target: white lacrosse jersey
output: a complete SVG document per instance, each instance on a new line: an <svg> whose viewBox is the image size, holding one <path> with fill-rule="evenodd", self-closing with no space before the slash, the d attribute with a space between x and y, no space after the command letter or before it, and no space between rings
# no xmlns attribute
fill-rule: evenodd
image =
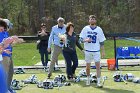
<svg viewBox="0 0 140 93"><path fill-rule="evenodd" d="M100 51L100 42L102 42L106 40L105 36L104 35L103 30L98 26L95 27L97 28L91 29L90 25L86 26L82 29L82 30L79 37L84 39L89 38L93 40L90 42L84 42L84 49L87 51L91 52L95 52Z"/></svg>

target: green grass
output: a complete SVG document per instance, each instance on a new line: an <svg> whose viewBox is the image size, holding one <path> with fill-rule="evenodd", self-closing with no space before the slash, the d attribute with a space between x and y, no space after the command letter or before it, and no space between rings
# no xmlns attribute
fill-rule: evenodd
<svg viewBox="0 0 140 93"><path fill-rule="evenodd" d="M115 82L113 81L113 77L112 77L115 71L109 71L105 68L103 68L102 71L102 76L107 76L108 78L105 82L104 87L102 88L96 88L96 84L92 83L90 86L86 86L85 83L85 81L81 81L77 83L73 82L71 82L71 86L66 86L60 87L59 91L57 87L54 87L54 89L50 89L46 90L45 89L37 88L36 84L30 84L22 89L23 90L18 90L17 93L88 93L86 92L91 93L139 93L140 89L140 85L139 84L131 83L133 82L128 82L127 86L124 82ZM15 78L18 80L23 80L29 78L30 75L35 74L38 78L38 80L45 80L47 76L47 73L42 70L26 70L26 74L22 74L14 75L14 79ZM126 73L131 73L135 76L139 77L140 75L139 70L140 72L140 68L138 67L124 67L122 68L120 67L121 70L123 70L122 72L124 76ZM61 71L54 72L53 75L54 76L50 79L53 79L54 77L55 76L61 73L65 75L65 71L64 67L63 70L61 67ZM78 76L78 73L81 69L82 68L78 68L76 71L76 72ZM96 71L92 69L91 72L95 72Z"/></svg>
<svg viewBox="0 0 140 93"><path fill-rule="evenodd" d="M13 46L13 58L14 64L20 66L18 65L22 66L26 65L26 66L30 65L30 66L35 64L40 61L40 58L39 53L36 49L35 43L25 43L21 44Z"/></svg>
<svg viewBox="0 0 140 93"><path fill-rule="evenodd" d="M24 44L15 45L13 48L13 57L14 65L19 66L31 66L35 64L40 61L40 56L38 50L36 50L36 43L22 43ZM105 43L105 50L106 54L105 58L114 58L114 45L113 40L106 40ZM127 40L117 40L117 46L140 46L140 43L138 42L131 41ZM81 51L77 48L77 54L79 59L84 59L84 56ZM59 60L63 60L63 58L62 53L59 57ZM50 59L50 54L49 57Z"/></svg>

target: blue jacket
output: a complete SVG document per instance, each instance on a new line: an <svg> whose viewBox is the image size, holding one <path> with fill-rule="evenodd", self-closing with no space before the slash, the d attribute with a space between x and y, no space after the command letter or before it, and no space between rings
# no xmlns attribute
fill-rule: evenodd
<svg viewBox="0 0 140 93"><path fill-rule="evenodd" d="M0 42L2 42L4 38L8 38L9 37L9 33L6 31L2 32L0 32ZM4 52L3 51L2 56L5 57L6 56L11 57L12 55L13 54L8 54ZM10 50L12 53L12 46L10 44L6 49Z"/></svg>

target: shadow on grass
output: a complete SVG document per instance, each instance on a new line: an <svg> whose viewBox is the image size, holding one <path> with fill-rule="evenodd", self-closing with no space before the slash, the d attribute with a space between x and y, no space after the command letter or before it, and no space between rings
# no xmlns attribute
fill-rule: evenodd
<svg viewBox="0 0 140 93"><path fill-rule="evenodd" d="M140 71L140 66L139 65L137 66L119 66L119 70L117 71Z"/></svg>
<svg viewBox="0 0 140 93"><path fill-rule="evenodd" d="M97 88L96 84L95 83L91 83L91 85L89 86L87 86L85 82L83 81L81 82L75 83L83 87L87 87L87 88L90 87L91 87L96 88L100 90L105 91L105 93L136 93L134 91L123 89L116 89L108 88L104 86L103 88Z"/></svg>
<svg viewBox="0 0 140 93"><path fill-rule="evenodd" d="M46 71L43 69L35 69L33 70L25 70L25 74L42 74L40 73L44 74L42 73L48 74L48 71ZM55 71L54 70L52 74L65 74L65 71L60 69L61 70ZM15 72L14 74L16 75ZM18 74L17 73L17 75L18 75Z"/></svg>
<svg viewBox="0 0 140 93"><path fill-rule="evenodd" d="M102 87L104 88L99 88L102 90L107 92L108 93L134 93L136 92L128 90L122 89L116 89L106 88Z"/></svg>

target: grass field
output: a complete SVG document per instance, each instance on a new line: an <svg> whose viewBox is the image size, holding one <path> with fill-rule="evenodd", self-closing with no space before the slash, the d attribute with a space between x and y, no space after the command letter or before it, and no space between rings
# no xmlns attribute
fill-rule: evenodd
<svg viewBox="0 0 140 93"><path fill-rule="evenodd" d="M103 68L102 71L102 76L107 76L108 78L105 82L104 87L102 88L98 88L97 89L96 84L92 83L90 86L86 86L85 83L85 81L82 81L77 83L71 82L71 86L63 86L59 88L61 89L59 89L56 87L53 88L55 89L51 89L45 90L46 89L37 88L36 84L30 84L22 89L23 90L18 90L17 93L88 93L86 92L91 93L139 93L140 89L140 84L136 84L131 82L128 82L127 86L124 82L114 82L113 79L113 75L115 71L109 71L105 68ZM14 75L14 79L15 78L18 80L22 80L27 79L30 75L35 74L38 78L38 80L45 80L47 76L47 73L42 70L26 70L26 74L20 74ZM140 77L140 72L139 74L140 68L138 67L121 67L120 70L122 70L123 75L127 74L125 73L133 73L134 76ZM55 76L61 73L65 75L65 68L61 68L61 71L54 72L53 75L52 80L54 76ZM84 69L82 68L78 68L76 71L77 75L78 75L79 70ZM93 70L92 68L92 72L95 72L94 68Z"/></svg>
<svg viewBox="0 0 140 93"><path fill-rule="evenodd" d="M31 84L25 87L21 90L18 90L17 93L88 93L86 92L91 93L139 93L140 89L140 84L135 84L131 82L128 82L127 86L124 82L114 82L113 79L113 75L115 71L108 71L106 67L105 66L102 70L102 76L107 76L108 78L105 83L104 87L100 89L101 88L96 88L96 85L94 84L89 85L91 86L86 86L85 83L85 81L82 81L77 83L71 82L72 85L70 86L64 86L59 89L55 87L54 89L44 90L46 89L37 88L37 86ZM40 61L40 56L38 52L38 50L36 50L36 43L34 42L30 43L25 43L13 46L13 55L14 65L17 66L32 66L38 62ZM46 79L47 75L47 72L45 72L42 70L26 70L26 74L20 74L14 75L14 78L18 80L23 80L29 78L30 75L35 74L38 78L38 80L42 80ZM113 40L107 40L105 43L105 50L106 54L105 58L114 58L114 45ZM138 67L120 67L120 71L121 69L123 74L129 73L133 73L135 76L140 77L140 72L139 74L140 68ZM126 40L117 40L117 46L140 46L140 43ZM62 68L61 71L60 71L53 73L53 75L52 79L57 75L61 73L64 74L65 74L65 68ZM84 57L85 56L81 55L81 51L78 48L77 50L77 54L79 59L84 59ZM77 76L80 69L81 71L81 68L79 68L76 70ZM63 60L63 58L61 54L59 57L59 60ZM96 71L92 69L92 73Z"/></svg>
<svg viewBox="0 0 140 93"><path fill-rule="evenodd" d="M36 45L35 41L31 43L26 43L20 44L13 46L13 57L14 65L17 66L32 66L38 62L40 61L40 56L38 50L36 50ZM114 45L113 40L106 40L105 43L105 50L106 54L105 58L114 58ZM140 43L138 42L131 41L125 40L117 40L117 46L135 46L139 45L140 47ZM77 50L77 54L79 59L84 59L84 57L85 56L81 55L81 52L78 48ZM59 60L63 60L63 56L61 54L59 57Z"/></svg>

